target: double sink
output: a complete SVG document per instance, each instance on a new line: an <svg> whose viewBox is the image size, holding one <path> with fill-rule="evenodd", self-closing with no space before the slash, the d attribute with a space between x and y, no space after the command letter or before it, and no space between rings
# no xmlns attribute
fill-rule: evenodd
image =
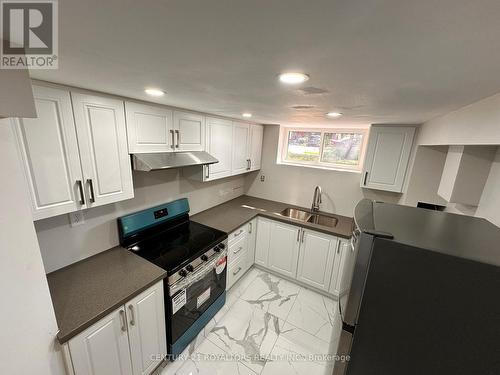
<svg viewBox="0 0 500 375"><path fill-rule="evenodd" d="M329 227L334 228L338 223L338 219L335 217L327 215L314 212L311 212L295 208L287 208L279 213L280 215L303 222L307 222Z"/></svg>

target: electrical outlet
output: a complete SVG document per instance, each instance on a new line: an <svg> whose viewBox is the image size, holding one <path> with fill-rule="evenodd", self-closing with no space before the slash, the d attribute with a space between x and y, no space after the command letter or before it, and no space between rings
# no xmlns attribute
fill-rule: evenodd
<svg viewBox="0 0 500 375"><path fill-rule="evenodd" d="M71 227L74 227L79 226L84 224L85 222L84 212L82 211L78 211L70 213L69 214L69 218Z"/></svg>
<svg viewBox="0 0 500 375"><path fill-rule="evenodd" d="M261 175L260 178L260 180L261 182L265 182L265 175Z"/></svg>

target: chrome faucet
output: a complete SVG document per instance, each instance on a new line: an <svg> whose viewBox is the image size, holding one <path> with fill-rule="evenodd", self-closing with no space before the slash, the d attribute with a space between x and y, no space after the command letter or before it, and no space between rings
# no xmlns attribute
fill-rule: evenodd
<svg viewBox="0 0 500 375"><path fill-rule="evenodd" d="M319 205L322 203L322 197L321 199L322 191L322 190L320 186L316 186L314 191L313 200L311 208L312 211L319 211L320 207Z"/></svg>

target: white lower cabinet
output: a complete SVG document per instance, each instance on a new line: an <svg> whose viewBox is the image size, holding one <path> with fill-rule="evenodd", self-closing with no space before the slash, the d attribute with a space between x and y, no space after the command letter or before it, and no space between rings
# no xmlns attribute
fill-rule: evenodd
<svg viewBox="0 0 500 375"><path fill-rule="evenodd" d="M330 285L329 292L335 295L342 295L349 289L355 258L354 254L349 242L346 240L340 240L339 245L336 251L335 262L333 268L333 272Z"/></svg>
<svg viewBox="0 0 500 375"><path fill-rule="evenodd" d="M334 236L293 225L261 217L256 220L256 230L254 263L258 265L285 276L296 280L300 283L328 293L338 297L346 292L349 287L350 279L354 257L348 240L338 238Z"/></svg>
<svg viewBox="0 0 500 375"><path fill-rule="evenodd" d="M296 278L297 266L297 261L299 252L300 238L300 234L301 228L296 226L274 221L272 221L271 234L269 243L268 268L276 272L292 278Z"/></svg>
<svg viewBox="0 0 500 375"><path fill-rule="evenodd" d="M110 374L123 375L138 375L149 374L158 366L162 357L166 355L166 342L163 285L163 280L156 284L79 334L68 341L65 345L66 359L75 375L106 375Z"/></svg>
<svg viewBox="0 0 500 375"><path fill-rule="evenodd" d="M334 261L335 253L338 247L339 240L335 237L306 229L302 229L301 244L298 266L297 279L314 287L327 291L329 290L331 275L332 277L332 269Z"/></svg>
<svg viewBox="0 0 500 375"><path fill-rule="evenodd" d="M254 263L256 231L256 219L253 219L228 235L228 257L227 261L228 267L226 287L227 291Z"/></svg>

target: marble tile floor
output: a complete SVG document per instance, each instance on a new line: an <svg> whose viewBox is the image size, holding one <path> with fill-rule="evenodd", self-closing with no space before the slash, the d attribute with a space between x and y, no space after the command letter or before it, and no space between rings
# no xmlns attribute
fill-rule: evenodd
<svg viewBox="0 0 500 375"><path fill-rule="evenodd" d="M318 293L253 267L228 291L226 304L177 360L168 364L157 372L162 375L232 375L236 374L247 375L261 374L265 375L284 374L331 375L333 367L332 354L336 352L339 330L336 301Z"/></svg>

